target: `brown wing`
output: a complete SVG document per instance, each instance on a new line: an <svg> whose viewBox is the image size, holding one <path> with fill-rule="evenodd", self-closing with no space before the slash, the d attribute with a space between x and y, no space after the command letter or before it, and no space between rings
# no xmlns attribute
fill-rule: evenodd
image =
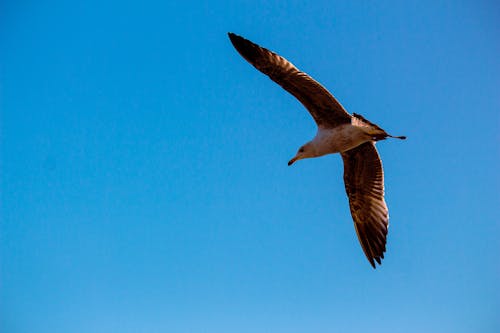
<svg viewBox="0 0 500 333"><path fill-rule="evenodd" d="M342 124L350 123L351 117L334 97L321 85L305 73L298 70L293 64L277 54L255 44L246 39L232 33L228 33L230 39L233 45L240 54L251 64L260 71L270 77L273 81L277 83L294 96L306 107L314 119L318 126L328 128L335 127Z"/></svg>
<svg viewBox="0 0 500 333"><path fill-rule="evenodd" d="M346 191L349 199L350 208L358 238L365 254L373 267L375 268L375 264L374 259L379 265L384 257L385 248L389 222L388 211L384 198L384 185L382 164L377 151L373 142L367 142L351 150L341 153L344 163L344 178Z"/></svg>

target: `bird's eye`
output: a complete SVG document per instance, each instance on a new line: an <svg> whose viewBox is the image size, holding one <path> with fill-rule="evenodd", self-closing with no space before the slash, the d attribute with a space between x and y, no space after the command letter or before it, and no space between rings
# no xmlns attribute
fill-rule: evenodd
<svg viewBox="0 0 500 333"><path fill-rule="evenodd" d="M304 152L304 148L302 146L299 150L299 153L303 153Z"/></svg>

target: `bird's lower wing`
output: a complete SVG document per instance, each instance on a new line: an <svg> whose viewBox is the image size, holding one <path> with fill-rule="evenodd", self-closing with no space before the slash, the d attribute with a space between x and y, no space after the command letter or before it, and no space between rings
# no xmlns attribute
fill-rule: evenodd
<svg viewBox="0 0 500 333"><path fill-rule="evenodd" d="M378 153L373 142L368 142L348 151L341 153L344 163L344 179L346 191L349 199L350 208L357 235L364 252L371 265L375 268L375 260L379 265L384 257L384 253L386 249L386 239L388 231L388 209L384 197L384 177L382 164Z"/></svg>

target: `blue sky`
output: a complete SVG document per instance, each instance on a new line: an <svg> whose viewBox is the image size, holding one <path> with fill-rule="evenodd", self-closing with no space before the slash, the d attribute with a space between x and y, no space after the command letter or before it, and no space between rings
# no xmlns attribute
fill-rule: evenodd
<svg viewBox="0 0 500 333"><path fill-rule="evenodd" d="M500 44L500 6L494 1L314 1L248 1L238 2L90 1L81 2L55 1L4 1L0 6L0 146L1 150L0 253L0 332L367 332L498 332L500 328L499 204ZM249 65L234 51L225 34L230 30L283 55L326 86L350 112L358 112L395 135L408 135L408 141L387 141L377 144L386 170L386 199L392 216L384 264L374 271L366 260L356 238L342 180L343 164L337 154L286 166L298 147L315 135L315 123L296 100Z"/></svg>

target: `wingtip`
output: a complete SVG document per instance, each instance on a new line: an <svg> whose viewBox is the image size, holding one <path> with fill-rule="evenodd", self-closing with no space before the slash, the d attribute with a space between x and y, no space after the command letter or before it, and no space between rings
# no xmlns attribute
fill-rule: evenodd
<svg viewBox="0 0 500 333"><path fill-rule="evenodd" d="M228 31L229 38L233 46L240 55L249 62L255 67L255 62L261 55L261 48L256 44L238 35Z"/></svg>
<svg viewBox="0 0 500 333"><path fill-rule="evenodd" d="M377 264L381 266L383 257L386 250L385 243L387 232L383 233L383 239L379 238L382 236L371 227L369 225L363 224L355 223L355 229L362 248L365 255L371 266L376 269Z"/></svg>
<svg viewBox="0 0 500 333"><path fill-rule="evenodd" d="M230 40L230 41L237 50L240 48L241 48L242 43L245 39L242 37L232 32L228 32L228 36Z"/></svg>
<svg viewBox="0 0 500 333"><path fill-rule="evenodd" d="M233 44L239 39L242 39L242 37L232 32L228 32L227 34L230 40Z"/></svg>
<svg viewBox="0 0 500 333"><path fill-rule="evenodd" d="M382 259L384 258L383 253L381 256L377 256L372 258L368 258L371 266L372 266L373 269L377 269L377 263L379 267L380 266L382 265Z"/></svg>

